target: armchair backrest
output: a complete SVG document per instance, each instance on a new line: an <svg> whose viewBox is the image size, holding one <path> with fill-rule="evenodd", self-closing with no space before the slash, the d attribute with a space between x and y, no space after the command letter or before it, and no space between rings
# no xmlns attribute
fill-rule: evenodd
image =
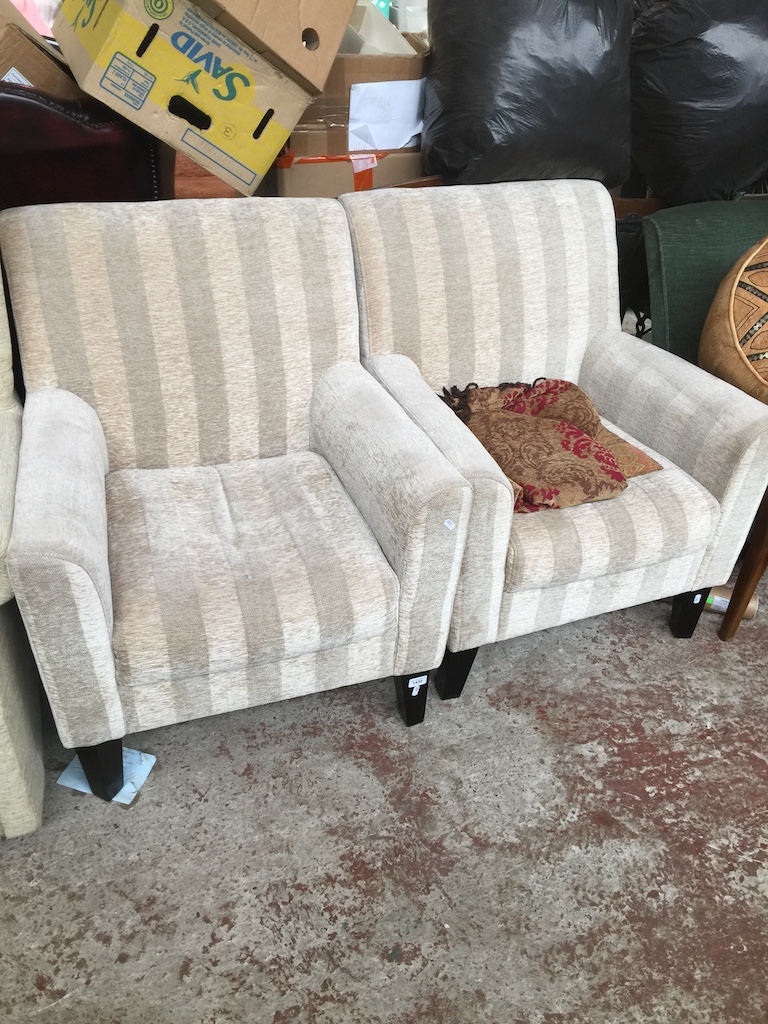
<svg viewBox="0 0 768 1024"><path fill-rule="evenodd" d="M314 383L333 363L359 360L358 317L351 246L344 212L333 199L227 199L134 203L62 204L8 210L0 214L0 247L6 267L27 392L56 387L76 393L96 410L104 429L112 469L214 464L308 449L309 402Z"/></svg>
<svg viewBox="0 0 768 1024"><path fill-rule="evenodd" d="M352 194L340 197L350 219L361 303L361 350L365 360L392 351L412 358L432 388L475 382L482 386L552 375L576 380L586 346L596 333L619 324L618 266L615 217L609 192L600 183L583 180L556 180L418 189L396 189Z"/></svg>

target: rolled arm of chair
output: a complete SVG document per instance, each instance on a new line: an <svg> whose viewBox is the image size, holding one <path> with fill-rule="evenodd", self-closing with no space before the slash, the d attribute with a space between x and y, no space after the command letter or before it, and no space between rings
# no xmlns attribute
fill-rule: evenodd
<svg viewBox="0 0 768 1024"><path fill-rule="evenodd" d="M705 578L699 583L724 582L734 562L768 484L768 407L735 387L671 353L617 330L594 338L586 352L578 383L605 417L677 465L706 488L718 500L721 510L720 525L702 569Z"/></svg>
<svg viewBox="0 0 768 1024"><path fill-rule="evenodd" d="M388 354L371 359L366 366L416 423L432 440L442 453L472 486L473 497L469 528L462 569L456 596L448 646L453 651L466 650L496 641L514 504L514 494L510 482L485 448L453 412L432 390L413 361L403 355Z"/></svg>
<svg viewBox="0 0 768 1024"><path fill-rule="evenodd" d="M400 582L399 625L395 675L428 670L438 666L443 658L467 532L472 495L470 486L369 373L355 362L334 365L318 382L312 396L310 422L312 447L331 465L376 538Z"/></svg>
<svg viewBox="0 0 768 1024"><path fill-rule="evenodd" d="M125 734L125 723L117 688L111 641L113 618L108 554L105 485L108 461L103 431L95 412L76 395L53 388L29 394L25 403L13 525L8 560L9 573L62 742L67 747L96 744Z"/></svg>

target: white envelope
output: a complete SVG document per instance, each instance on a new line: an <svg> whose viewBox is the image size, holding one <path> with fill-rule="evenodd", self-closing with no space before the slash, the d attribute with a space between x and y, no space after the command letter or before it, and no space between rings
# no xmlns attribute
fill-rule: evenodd
<svg viewBox="0 0 768 1024"><path fill-rule="evenodd" d="M400 149L408 146L422 132L425 79L372 83L359 83L351 85L348 142L348 151Z"/></svg>

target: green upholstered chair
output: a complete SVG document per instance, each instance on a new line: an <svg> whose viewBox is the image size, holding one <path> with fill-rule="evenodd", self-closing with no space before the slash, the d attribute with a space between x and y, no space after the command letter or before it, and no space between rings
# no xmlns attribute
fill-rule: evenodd
<svg viewBox="0 0 768 1024"><path fill-rule="evenodd" d="M736 260L748 247L768 234L768 199L704 202L663 209L643 218L644 234L650 293L651 338L652 343L696 364L701 332L713 298L720 283Z"/></svg>
<svg viewBox="0 0 768 1024"><path fill-rule="evenodd" d="M650 341L696 364L702 328L720 283L740 256L752 245L768 235L768 199L746 199L737 201L713 201L668 208L647 216L643 220L649 282L651 325ZM748 543L743 552L737 581L719 632L720 639L729 640L734 636L749 601L768 564L768 493L760 506Z"/></svg>

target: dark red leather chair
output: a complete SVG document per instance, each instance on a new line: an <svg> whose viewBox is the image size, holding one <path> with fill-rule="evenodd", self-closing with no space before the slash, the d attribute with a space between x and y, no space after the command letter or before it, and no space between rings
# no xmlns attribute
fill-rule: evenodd
<svg viewBox="0 0 768 1024"><path fill-rule="evenodd" d="M131 201L173 198L174 151L97 101L86 97L79 101L57 99L26 86L0 82L0 209L16 206L75 201Z"/></svg>

